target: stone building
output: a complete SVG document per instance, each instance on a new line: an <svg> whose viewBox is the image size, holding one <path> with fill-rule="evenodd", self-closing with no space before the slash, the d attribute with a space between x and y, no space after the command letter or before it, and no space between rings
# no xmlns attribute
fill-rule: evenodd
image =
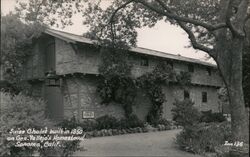
<svg viewBox="0 0 250 157"><path fill-rule="evenodd" d="M51 29L47 29L39 39L34 44L34 50L27 62L24 71L24 79L29 81L33 85L32 92L34 96L43 97L47 102L48 106L48 110L52 118L58 119L67 118L75 115L80 120L87 118L95 118L103 115L110 114L117 117L122 117L124 114L123 108L116 104L104 105L100 104L101 100L96 91L97 83L99 77L98 66L101 62L100 53L92 41L84 37ZM131 48L129 51L129 62L133 65L132 74L135 78L143 74L152 70L162 59L172 64L173 68L176 72L187 71L191 73L191 84L188 90L184 90L175 84L171 84L163 88L167 100L164 104L163 113L163 117L167 119L172 119L171 109L173 106L173 102L177 99L181 100L185 97L189 97L195 102L195 106L200 110L211 110L214 112L222 111L217 94L217 90L222 86L222 81L218 73L216 65L205 62L195 59L187 58L179 55L175 55L147 49L143 48ZM136 98L136 104L133 109L134 113L141 119L145 119L151 105L149 99L143 94L139 94ZM52 75L49 71L54 71L56 75Z"/></svg>

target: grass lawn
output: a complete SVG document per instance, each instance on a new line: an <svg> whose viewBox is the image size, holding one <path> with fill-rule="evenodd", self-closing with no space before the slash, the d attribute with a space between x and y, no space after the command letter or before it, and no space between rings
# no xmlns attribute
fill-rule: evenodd
<svg viewBox="0 0 250 157"><path fill-rule="evenodd" d="M121 135L114 136L100 137L93 138L87 139L80 144L87 150L83 151L79 151L74 154L76 156L156 156L179 157L201 157L198 155L196 155L179 150L174 142L175 135L181 130L168 130L168 131L141 133Z"/></svg>

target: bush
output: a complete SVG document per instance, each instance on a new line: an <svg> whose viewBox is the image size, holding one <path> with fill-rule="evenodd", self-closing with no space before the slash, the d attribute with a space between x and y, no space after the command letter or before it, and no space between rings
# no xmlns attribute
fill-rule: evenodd
<svg viewBox="0 0 250 157"><path fill-rule="evenodd" d="M144 127L144 125L142 121L135 115L131 115L127 118L121 119L119 122L119 129L125 129L139 127Z"/></svg>
<svg viewBox="0 0 250 157"><path fill-rule="evenodd" d="M152 123L150 124L154 127L157 127L159 125L169 126L170 128L171 124L168 120L167 120L163 118L158 119L160 120L155 121Z"/></svg>
<svg viewBox="0 0 250 157"><path fill-rule="evenodd" d="M84 126L86 127L99 130L104 129L125 129L139 127L144 127L144 125L142 121L135 115L133 115L133 114L126 118L123 118L119 120L112 116L108 115L103 116L96 119L96 126L94 122L93 123L89 123L86 125ZM90 126L87 126L88 125Z"/></svg>
<svg viewBox="0 0 250 157"><path fill-rule="evenodd" d="M208 111L202 111L202 115L200 119L200 122L204 122L208 123L213 122L221 122L226 121L226 119L223 115L222 113L212 113L212 111L210 110Z"/></svg>
<svg viewBox="0 0 250 157"><path fill-rule="evenodd" d="M72 141L61 141L61 143L62 147L54 147L44 148L39 150L40 156L44 157L51 156L56 156L67 157L72 155L75 151L80 150L80 140L76 140ZM70 118L72 119L68 119L64 120L56 125L57 128L62 128L65 130L70 130L79 128L80 126L79 122L77 121L75 117ZM84 134L80 135L81 136Z"/></svg>
<svg viewBox="0 0 250 157"><path fill-rule="evenodd" d="M46 106L45 102L40 99L36 99L31 97L26 96L22 94L14 95L6 94L8 99L6 104L5 109L1 116L0 127L1 136L0 143L0 156L4 156L8 157L9 156L13 157L18 156L31 156L35 155L35 152L38 152L40 156L45 156L56 155L66 157L70 155L79 148L79 141L62 141L63 147L49 147L45 148L35 147L14 147L16 141L7 141L6 138L11 135L8 134L11 128L16 129L20 128L21 130L25 130L29 128L33 128L37 130L44 129L46 126L48 129L61 127L69 129L75 128L77 127L77 123L75 119L67 120L57 125L46 118L45 113L45 106ZM40 141L40 145L43 145L44 142Z"/></svg>
<svg viewBox="0 0 250 157"><path fill-rule="evenodd" d="M98 124L96 120L84 120L84 121L80 123L81 128L82 126L83 131L88 132L88 131L92 131L96 129L97 129L98 126L96 125Z"/></svg>
<svg viewBox="0 0 250 157"><path fill-rule="evenodd" d="M173 115L173 119L176 123L176 125L180 125L184 127L189 126L195 125L195 124L199 123L201 113L194 107L193 106L194 104L195 103L188 99L184 99L186 100L180 101L176 100L173 105L174 105L174 108L171 110Z"/></svg>
<svg viewBox="0 0 250 157"><path fill-rule="evenodd" d="M97 127L96 128L97 130L106 129L114 129L118 127L119 125L118 120L114 117L109 115L105 115L105 116L100 117L96 119L97 123Z"/></svg>
<svg viewBox="0 0 250 157"><path fill-rule="evenodd" d="M0 130L1 134L0 145L0 156L30 156L34 154L34 152L38 149L35 147L15 147L15 141L7 141L6 139L9 135L8 133L12 128L15 129L19 128L23 130L27 130L25 129L30 128L40 129L45 127L49 127L53 125L45 116L45 102L40 99L35 99L31 97L26 96L22 94L14 95L9 94L5 94L7 99L6 101L7 103L4 109L4 112L1 113Z"/></svg>
<svg viewBox="0 0 250 157"><path fill-rule="evenodd" d="M176 141L180 148L186 151L187 151L200 154L207 152L214 152L216 147L220 145L225 143L225 141L230 141L231 137L230 127L230 123L226 122L218 124L214 123L208 123L210 124L205 123L201 123L193 126L189 126L185 128L184 129L181 133L176 136Z"/></svg>

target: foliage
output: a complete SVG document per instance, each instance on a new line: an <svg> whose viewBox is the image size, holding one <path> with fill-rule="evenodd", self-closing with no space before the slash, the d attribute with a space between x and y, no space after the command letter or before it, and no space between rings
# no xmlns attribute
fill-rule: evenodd
<svg viewBox="0 0 250 157"><path fill-rule="evenodd" d="M125 129L138 127L142 127L144 126L142 121L138 119L138 117L137 116L132 114L128 117L123 118L118 120L118 119L112 116L108 115L103 116L96 119L96 126L94 125L97 130L106 129Z"/></svg>
<svg viewBox="0 0 250 157"><path fill-rule="evenodd" d="M0 143L1 147L0 148L1 156L33 156L35 152L39 152L41 156L47 156L53 154L58 153L62 156L66 157L70 155L74 152L79 149L79 141L62 141L63 147L56 147L58 148L52 147L45 148L35 147L15 147L15 141L7 141L6 139L9 135L10 129L15 129L16 131L19 127L22 130L26 130L29 128L33 128L37 130L47 127L48 129L56 127L55 126L69 129L70 130L76 128L78 124L75 119L68 120L64 121L60 124L56 124L55 122L52 122L46 118L45 113L45 106L46 106L45 102L40 99L36 99L31 97L26 96L21 93L17 94L19 95L14 95L6 94L5 98L7 98L6 103L7 102L6 106L1 109L4 109L1 115L0 128L1 136ZM43 141L40 141L40 144L43 145Z"/></svg>
<svg viewBox="0 0 250 157"><path fill-rule="evenodd" d="M133 114L129 116L130 117L124 118L119 120L119 129L126 129L139 127L143 128L144 126L143 122L135 115Z"/></svg>
<svg viewBox="0 0 250 157"><path fill-rule="evenodd" d="M208 111L202 111L202 114L200 120L202 122L210 123L211 122L221 122L226 121L226 119L223 115L222 113L212 113L212 111L210 110Z"/></svg>
<svg viewBox="0 0 250 157"><path fill-rule="evenodd" d="M4 68L4 78L9 81L12 85L15 92L18 91L23 90L21 89L26 87L24 85L23 87L23 82L21 82L22 71L23 69L23 65L28 56L31 54L32 50L32 43L40 34L44 29L44 26L37 23L27 24L23 23L18 17L18 15L14 14L9 14L5 16L1 16L1 59L0 64L5 67Z"/></svg>
<svg viewBox="0 0 250 157"><path fill-rule="evenodd" d="M92 131L96 129L98 124L96 120L85 120L79 124L81 128L82 128L84 132Z"/></svg>
<svg viewBox="0 0 250 157"><path fill-rule="evenodd" d="M165 96L162 90L162 85L168 85L170 81L173 81L174 79L175 74L172 68L168 63L169 62L162 62L157 65L153 71L145 74L140 77L136 80L137 84L140 88L145 89L146 93L150 99L152 104L151 108L147 116L147 121L152 124L156 124L162 117L163 104L166 100L165 101Z"/></svg>
<svg viewBox="0 0 250 157"><path fill-rule="evenodd" d="M173 120L177 123L175 124L180 125L184 127L184 128L187 127L195 125L199 123L200 117L201 115L199 111L193 106L194 104L195 103L188 99L186 99L182 101L176 100L173 105L174 105L173 109L171 110L173 115Z"/></svg>
<svg viewBox="0 0 250 157"><path fill-rule="evenodd" d="M79 150L80 145L80 141L78 140L74 140L76 141L63 141L62 143L63 147L62 148L58 148L62 150L60 154L60 156L67 157L72 155L75 151ZM75 117L70 118L72 119L62 121L61 123L57 124L57 126L71 131L73 129L75 129L79 127L79 124Z"/></svg>
<svg viewBox="0 0 250 157"><path fill-rule="evenodd" d="M132 112L132 105L134 105L134 101L136 94L136 87L139 88L145 89L146 93L150 99L152 106L149 112L147 117L147 121L152 124L157 124L161 118L162 114L163 104L165 101L165 96L162 90L162 85L167 85L171 82L175 81L175 78L180 78L176 81L182 85L187 85L190 81L190 74L185 72L178 74L175 73L172 68L167 61L160 62L155 68L152 72L149 72L143 75L138 78L134 79L130 77L131 66L124 63L124 58L122 62L121 60L116 58L122 57L117 55L113 56L111 53L107 53L103 59L103 63L100 65L99 69L100 73L104 76L99 85L97 90L101 97L104 103L108 103L114 101L122 104L125 110L125 114L128 118ZM112 59L114 57L117 59Z"/></svg>
<svg viewBox="0 0 250 157"><path fill-rule="evenodd" d="M182 71L178 74L176 74L176 81L183 87L187 86L191 84L191 74L190 73L185 71Z"/></svg>
<svg viewBox="0 0 250 157"><path fill-rule="evenodd" d="M99 66L99 70L100 74L109 79L113 77L118 76L123 77L130 76L132 66L128 64L127 59L126 61L127 55L126 51L121 49L107 48L101 48L101 65Z"/></svg>
<svg viewBox="0 0 250 157"><path fill-rule="evenodd" d="M176 138L176 142L179 146L183 150L195 153L197 153L201 154L207 152L214 152L216 147L225 143L225 141L230 141L231 139L231 130L230 125L227 121L222 123L210 123L208 124L204 123L200 123L200 124L187 127L178 134Z"/></svg>
<svg viewBox="0 0 250 157"><path fill-rule="evenodd" d="M29 97L26 96L20 93L21 94L15 95L6 94L8 97L7 104L2 113L1 114L0 129L1 135L0 146L1 144L0 151L1 152L0 156L30 156L36 151L36 147L14 147L15 142L7 141L6 138L9 134L8 133L12 128L15 129L19 128L24 130L28 128L33 128L38 129L46 127L50 127L53 126L53 122L52 124L48 119L46 119L44 111L45 111L45 104L42 100Z"/></svg>
<svg viewBox="0 0 250 157"><path fill-rule="evenodd" d="M169 127L171 126L171 123L167 120L163 118L160 118L160 119L156 121L156 120L151 123L152 126L157 127L159 125L163 125Z"/></svg>
<svg viewBox="0 0 250 157"><path fill-rule="evenodd" d="M166 86L169 82L174 80L175 74L175 73L172 68L167 61L163 61L159 63L158 63L152 72L149 72L143 75L137 79L137 83L139 87L145 88L147 89L151 88L156 84L166 84Z"/></svg>
<svg viewBox="0 0 250 157"><path fill-rule="evenodd" d="M101 51L102 61L100 65L99 66L99 71L102 76L102 77L98 86L97 91L102 99L102 103L108 104L112 101L122 104L123 107L125 111L125 115L128 116L132 113L132 105L134 105L134 98L136 95L136 89L133 79L130 77L131 67L127 62L125 58L127 57L125 51L117 49L114 49L108 48L106 49L102 49Z"/></svg>
<svg viewBox="0 0 250 157"><path fill-rule="evenodd" d="M117 128L119 124L117 119L114 117L109 115L105 115L105 116L100 117L96 119L97 123L97 130L106 129L112 129Z"/></svg>
<svg viewBox="0 0 250 157"><path fill-rule="evenodd" d="M165 96L163 92L161 87L159 85L154 87L153 87L147 91L148 95L150 98L152 105L150 110L147 116L147 122L151 123L149 124L154 124L158 122L162 117L163 109L163 104L165 101Z"/></svg>

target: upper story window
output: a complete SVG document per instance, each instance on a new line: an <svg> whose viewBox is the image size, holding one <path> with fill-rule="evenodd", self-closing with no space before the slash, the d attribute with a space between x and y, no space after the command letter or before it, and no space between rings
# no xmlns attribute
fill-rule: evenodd
<svg viewBox="0 0 250 157"><path fill-rule="evenodd" d="M185 90L184 91L184 99L189 99L190 98L190 94L189 91Z"/></svg>
<svg viewBox="0 0 250 157"><path fill-rule="evenodd" d="M212 74L211 68L207 67L206 70L208 75L211 76Z"/></svg>
<svg viewBox="0 0 250 157"><path fill-rule="evenodd" d="M194 71L194 65L192 64L188 64L188 71L193 73Z"/></svg>
<svg viewBox="0 0 250 157"><path fill-rule="evenodd" d="M141 66L149 66L149 61L147 57L143 56L142 58L141 56Z"/></svg>
<svg viewBox="0 0 250 157"><path fill-rule="evenodd" d="M205 103L207 102L207 92L202 92L202 102Z"/></svg>

